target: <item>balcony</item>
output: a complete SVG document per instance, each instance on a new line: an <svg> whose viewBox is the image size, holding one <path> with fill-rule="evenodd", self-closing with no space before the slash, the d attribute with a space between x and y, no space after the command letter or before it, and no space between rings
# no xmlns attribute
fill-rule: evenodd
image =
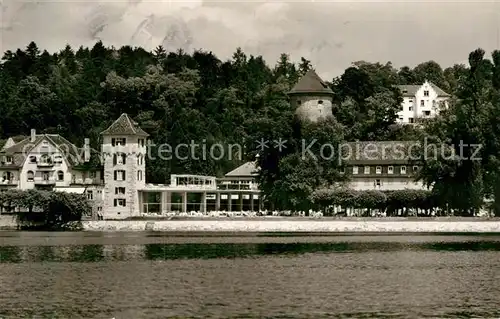
<svg viewBox="0 0 500 319"><path fill-rule="evenodd" d="M54 163L50 161L44 162L40 161L38 162L37 163L37 167L42 168L52 168L54 165Z"/></svg>
<svg viewBox="0 0 500 319"><path fill-rule="evenodd" d="M240 191L247 190L258 190L258 188L256 184L219 184L218 186L217 184L217 189L222 190L242 190Z"/></svg>
<svg viewBox="0 0 500 319"><path fill-rule="evenodd" d="M103 181L98 179L99 178L74 178L76 179L72 179L71 182L72 184L83 185L88 185L103 184Z"/></svg>
<svg viewBox="0 0 500 319"><path fill-rule="evenodd" d="M4 185L11 186L11 185L13 186L18 185L18 180L10 179L6 179L4 180L0 180L0 185Z"/></svg>
<svg viewBox="0 0 500 319"><path fill-rule="evenodd" d="M34 180L34 184L37 185L54 185L56 184L56 180L53 178L46 178L36 177Z"/></svg>

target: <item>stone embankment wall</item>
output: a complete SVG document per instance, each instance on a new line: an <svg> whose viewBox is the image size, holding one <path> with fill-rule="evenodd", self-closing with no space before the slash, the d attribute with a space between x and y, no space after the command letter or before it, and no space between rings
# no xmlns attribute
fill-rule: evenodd
<svg viewBox="0 0 500 319"><path fill-rule="evenodd" d="M201 231L220 232L376 232L385 233L389 232L434 233L459 232L472 233L493 233L500 232L500 221L367 221L309 220L285 220L189 220L167 221L89 221L83 222L84 229L88 231L144 231L197 232Z"/></svg>

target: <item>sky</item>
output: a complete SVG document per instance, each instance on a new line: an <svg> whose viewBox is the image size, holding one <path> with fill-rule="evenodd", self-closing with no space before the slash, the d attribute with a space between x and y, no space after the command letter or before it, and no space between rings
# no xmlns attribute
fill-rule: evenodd
<svg viewBox="0 0 500 319"><path fill-rule="evenodd" d="M258 1L252 0L242 1L118 0L51 0L40 1L28 0L0 0L2 7L0 14L0 51L13 50L25 47L31 41L35 41L40 48L52 52L61 50L67 43L76 48L81 45L91 46L100 39L106 45L118 47L125 45L142 46L149 50L161 44L170 51L182 48L189 52L197 48L213 52L223 60L230 58L237 47L242 47L247 54L261 55L273 66L282 52L289 53L293 60L299 61L302 56L310 60L320 75L327 80L339 75L354 61L384 62L391 61L396 68L406 65L412 67L422 62L433 60L445 67L458 63L467 63L468 53L481 46L488 54L495 49L500 49L500 0L492 1L368 1Z"/></svg>

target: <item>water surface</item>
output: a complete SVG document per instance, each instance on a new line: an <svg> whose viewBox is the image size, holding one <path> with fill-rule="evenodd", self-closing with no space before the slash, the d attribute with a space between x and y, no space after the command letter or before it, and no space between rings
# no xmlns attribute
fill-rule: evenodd
<svg viewBox="0 0 500 319"><path fill-rule="evenodd" d="M60 233L0 232L0 318L258 318L500 318L500 236L425 236L421 235L389 236L296 236L260 234L249 236L206 236L202 234L106 233Z"/></svg>

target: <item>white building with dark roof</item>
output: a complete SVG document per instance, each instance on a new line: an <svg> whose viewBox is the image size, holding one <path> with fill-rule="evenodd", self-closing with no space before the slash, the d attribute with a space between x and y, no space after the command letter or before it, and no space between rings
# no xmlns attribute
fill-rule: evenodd
<svg viewBox="0 0 500 319"><path fill-rule="evenodd" d="M90 148L89 140L85 139L82 147L78 147L58 134L37 134L35 130L31 130L30 136L23 138L16 137L8 139L0 150L0 190L17 189L24 190L35 189L82 193L86 193L88 198L94 202L96 212L102 198L102 192L104 184L102 169L100 165L98 152Z"/></svg>
<svg viewBox="0 0 500 319"><path fill-rule="evenodd" d="M398 112L396 122L403 124L408 124L417 123L422 120L435 117L443 110L448 108L448 102L450 95L434 84L426 80L422 85L403 85L397 86L401 91L403 97L402 110Z"/></svg>

